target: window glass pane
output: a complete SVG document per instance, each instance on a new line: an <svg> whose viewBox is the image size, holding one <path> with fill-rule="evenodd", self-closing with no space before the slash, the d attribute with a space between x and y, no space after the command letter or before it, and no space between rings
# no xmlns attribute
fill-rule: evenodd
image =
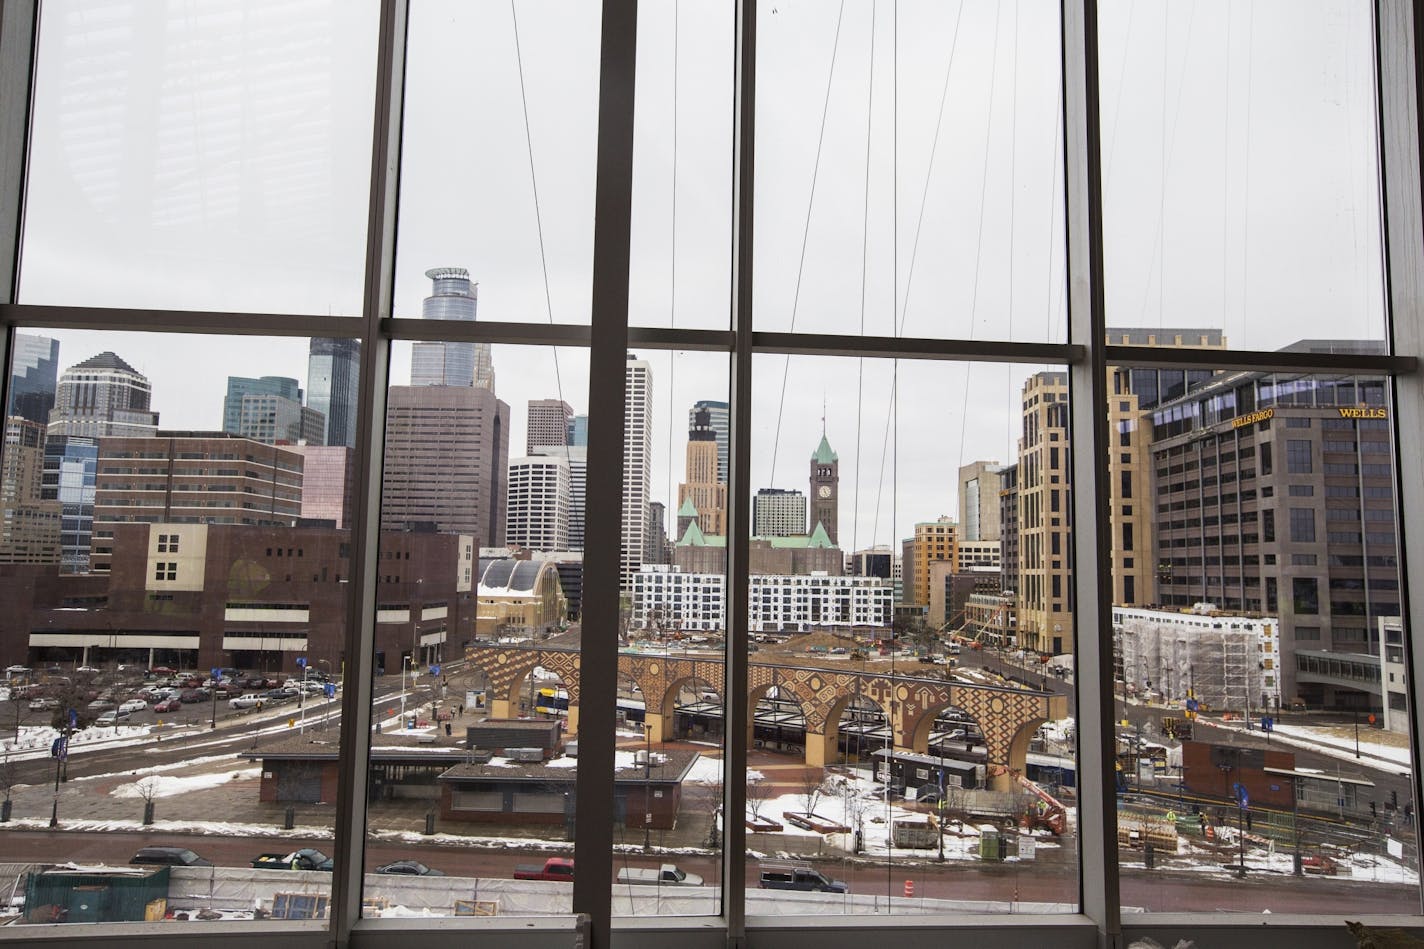
<svg viewBox="0 0 1424 949"><path fill-rule="evenodd" d="M769 356L755 359L754 392L765 394L753 414L783 422L753 431L753 477L759 496L802 498L808 512L789 569L759 571L752 551L751 681L755 720L748 769L748 913L766 914L998 912L1072 912L1077 902L1076 781L1072 670L1074 632L1071 572L1065 551L1070 548L1067 373L1020 366Z"/></svg>
<svg viewBox="0 0 1424 949"><path fill-rule="evenodd" d="M917 337L1062 341L1066 330L1062 196L1059 5L1032 0L1013 4L794 5L765 2L759 4L756 159L756 321L759 330Z"/></svg>
<svg viewBox="0 0 1424 949"><path fill-rule="evenodd" d="M19 336L1 469L0 581L6 606L0 626L6 681L0 688L3 814L12 821L8 848L38 872L46 864L154 864L160 871L134 888L132 899L87 903L83 887L121 887L112 870L58 870L30 876L26 906L67 908L68 921L142 921L153 899L191 920L210 909L231 918L323 918L329 895L349 572L351 448L323 445L326 414L312 407L311 378L330 369L331 340L36 330ZM328 386L333 415L354 397L355 365L348 390Z"/></svg>
<svg viewBox="0 0 1424 949"><path fill-rule="evenodd" d="M365 915L548 915L570 911L575 803L578 667L587 440L571 439L576 419L587 416L588 364L585 350L481 345L478 360L461 351L475 343L395 343L387 412L376 596L375 672ZM424 365L492 365L488 383L417 381ZM431 346L444 349L441 359L429 359Z"/></svg>
<svg viewBox="0 0 1424 949"><path fill-rule="evenodd" d="M1178 345L1272 349L1288 345L1318 351L1356 349L1361 343L1340 341L1340 326L1350 326L1349 337L1383 347L1384 321L1375 96L1373 5L1363 0L1322 0L1306 4L1279 0L1144 5L1127 0L1112 0L1099 5L1105 291L1110 343Z"/></svg>
<svg viewBox="0 0 1424 949"><path fill-rule="evenodd" d="M733 150L734 8L721 2L684 2L644 5L639 10L639 26L633 181L629 324L724 330L729 326L733 211Z"/></svg>
<svg viewBox="0 0 1424 949"><path fill-rule="evenodd" d="M290 4L278 0L123 4L106 0L46 0L40 20L20 292L20 303L347 315L360 314L369 185L377 13L375 1Z"/></svg>
<svg viewBox="0 0 1424 949"><path fill-rule="evenodd" d="M1382 650L1381 641L1403 644L1390 407L1382 378L1281 377L1263 373L1223 372L1171 402L1132 407L1144 438L1136 465L1156 504L1137 538L1154 550L1134 604L1115 592L1112 621L1117 652L1119 833L1123 904L1170 912L1414 912L1419 900L1404 656ZM1292 392L1292 402L1248 411L1266 386ZM1339 392L1343 381L1368 404L1342 406L1318 395ZM1280 456L1283 441L1288 466L1263 470L1258 462L1268 445ZM1154 369L1118 370L1132 392ZM1307 888L1290 877L1306 874L1323 878ZM1113 556L1115 574L1129 555L1119 547ZM1291 459L1314 457L1324 463L1296 466ZM1211 405L1240 407L1213 415Z"/></svg>
<svg viewBox="0 0 1424 949"><path fill-rule="evenodd" d="M599 4L565 0L529 8L520 4L418 0L410 5L403 123L395 316L409 318L587 324L590 319L600 23Z"/></svg>

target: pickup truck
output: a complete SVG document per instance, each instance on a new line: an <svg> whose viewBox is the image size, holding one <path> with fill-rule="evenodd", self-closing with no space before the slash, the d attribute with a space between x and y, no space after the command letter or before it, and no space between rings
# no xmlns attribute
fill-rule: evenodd
<svg viewBox="0 0 1424 949"><path fill-rule="evenodd" d="M802 866L782 866L762 865L759 886L765 889L774 889L839 893L848 893L848 886L845 882L832 879L811 868Z"/></svg>
<svg viewBox="0 0 1424 949"><path fill-rule="evenodd" d="M285 870L290 869L329 871L333 870L333 860L319 850L312 848L304 848L288 854L276 853L264 853L253 859L251 863L252 868Z"/></svg>
<svg viewBox="0 0 1424 949"><path fill-rule="evenodd" d="M513 875L513 879L524 880L538 880L572 882L574 875L574 860L567 858L552 857L548 859L541 865L516 865Z"/></svg>
<svg viewBox="0 0 1424 949"><path fill-rule="evenodd" d="M620 870L617 876L617 882L625 884L654 884L666 886L700 886L704 883L702 876L687 873L673 864L664 864L658 869L630 867Z"/></svg>

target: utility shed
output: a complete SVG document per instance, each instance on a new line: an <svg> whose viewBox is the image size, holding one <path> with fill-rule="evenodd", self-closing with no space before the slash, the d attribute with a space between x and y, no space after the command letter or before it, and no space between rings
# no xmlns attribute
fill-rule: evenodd
<svg viewBox="0 0 1424 949"><path fill-rule="evenodd" d="M97 866L79 866L71 864L28 874L25 889L25 918L32 922L139 922L163 916L168 895L170 870L168 866L119 867Z"/></svg>
<svg viewBox="0 0 1424 949"><path fill-rule="evenodd" d="M561 748L561 721L557 719L543 720L508 719L490 719L466 728L466 749L480 749L492 751L498 755L506 755L507 749L520 748L541 748L544 760L554 757Z"/></svg>

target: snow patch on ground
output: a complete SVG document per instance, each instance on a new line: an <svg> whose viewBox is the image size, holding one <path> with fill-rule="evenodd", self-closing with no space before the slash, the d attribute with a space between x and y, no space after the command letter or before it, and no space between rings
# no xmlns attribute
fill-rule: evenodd
<svg viewBox="0 0 1424 949"><path fill-rule="evenodd" d="M134 782L118 785L109 792L112 797L123 799L134 799L163 798L218 787L231 781L258 778L262 772L260 766L226 771L180 777L164 775L152 775Z"/></svg>

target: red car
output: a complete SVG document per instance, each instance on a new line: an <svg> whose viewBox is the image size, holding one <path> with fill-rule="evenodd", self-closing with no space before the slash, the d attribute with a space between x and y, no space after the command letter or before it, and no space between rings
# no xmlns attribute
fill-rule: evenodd
<svg viewBox="0 0 1424 949"><path fill-rule="evenodd" d="M175 712L180 710L182 706L181 702L177 697L165 699L155 704L152 708L155 713L162 713Z"/></svg>

